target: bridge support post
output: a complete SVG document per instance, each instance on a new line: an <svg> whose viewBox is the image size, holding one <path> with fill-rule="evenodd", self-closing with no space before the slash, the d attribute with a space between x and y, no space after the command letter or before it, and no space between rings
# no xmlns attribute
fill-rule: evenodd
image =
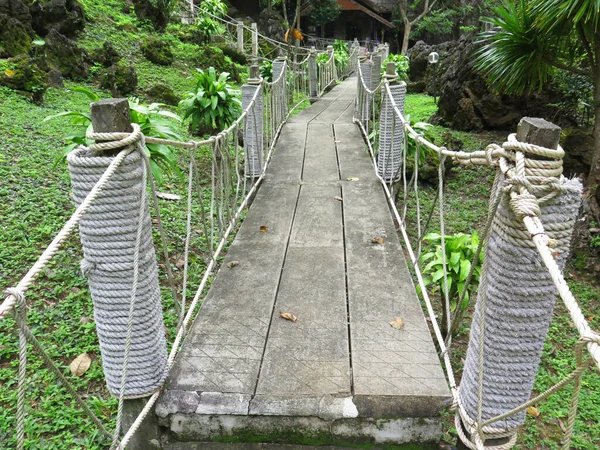
<svg viewBox="0 0 600 450"><path fill-rule="evenodd" d="M332 72L333 78L333 79L337 81L338 79L337 68L335 62L335 51L333 46L332 45L328 45L327 47L327 51L331 57L333 62L332 61L332 66L333 74Z"/></svg>
<svg viewBox="0 0 600 450"><path fill-rule="evenodd" d="M404 126L397 117L391 101L386 92L382 92L382 104L380 118L380 129L379 148L377 165L378 175L387 181L393 180L397 178L403 163L404 131ZM390 83L390 88L395 105L404 113L404 107L406 92L406 83L398 81L395 63L391 62L386 65L386 73L384 76Z"/></svg>
<svg viewBox="0 0 600 450"><path fill-rule="evenodd" d="M252 57L257 59L258 55L258 33L257 26L256 22L251 24L252 32Z"/></svg>
<svg viewBox="0 0 600 450"><path fill-rule="evenodd" d="M126 433L145 405L148 397L162 384L167 367L167 357L157 265L152 237L152 226L142 169L145 163L139 152L134 149L124 160L80 222L79 227L84 256L81 266L83 274L87 276L94 307L94 314L103 362L103 368L108 388L113 396L120 397L122 385L124 390L122 432ZM75 201L79 205L98 181L121 148L108 151L96 151L79 149L67 156ZM94 133L132 133L128 99L108 99L91 104L91 117ZM151 411L127 446L128 450L160 449L158 421ZM135 260L135 241L140 219L143 227L138 261ZM133 283L136 262L138 281L134 298ZM134 309L132 322L128 323L132 300ZM129 335L129 351L125 368L125 356ZM121 383L125 369L126 374L125 383Z"/></svg>
<svg viewBox="0 0 600 450"><path fill-rule="evenodd" d="M309 92L311 98L318 98L318 84L317 61L317 49L313 46L310 50L308 65L309 75Z"/></svg>
<svg viewBox="0 0 600 450"><path fill-rule="evenodd" d="M244 53L244 29L242 21L238 21L236 26L237 30L237 49L239 53Z"/></svg>
<svg viewBox="0 0 600 450"><path fill-rule="evenodd" d="M502 194L485 247L485 257L460 390L456 426L462 441L471 448L477 434L485 442L484 446L514 445L516 434L525 419L525 411L479 429L478 421L484 422L518 407L529 400L555 304L557 292L553 281L521 219L537 216L543 223L558 264L562 269L569 253L571 236L581 200L582 185L578 180L567 180L561 177L563 152L557 151L561 128L541 119L525 118L520 121L516 135L510 136L504 163L510 167L507 181L502 168L497 171L498 188L492 194L492 203ZM524 163L524 176L518 174L509 187L511 167L521 167L519 161ZM519 143L534 144L539 148L518 147ZM539 146L548 150L540 157Z"/></svg>
<svg viewBox="0 0 600 450"><path fill-rule="evenodd" d="M264 161L264 144L263 140L264 114L264 97L260 78L258 65L255 62L250 68L250 75L247 81L242 87L242 110L246 110L254 97L255 99L255 104L246 117L244 124L245 175L248 178L255 178L261 175Z"/></svg>
<svg viewBox="0 0 600 450"><path fill-rule="evenodd" d="M281 113L281 120L285 119L287 115L287 71L287 58L282 50L282 52L274 62L273 60L272 69L273 79L274 83L282 74L283 78L283 81L281 85L281 89L282 91L279 96L280 98L280 104L279 109ZM281 122L278 119L277 123Z"/></svg>
<svg viewBox="0 0 600 450"><path fill-rule="evenodd" d="M370 90L375 90L379 85L381 81L382 56L380 52L376 52L372 57L372 61L373 63L371 67L370 86Z"/></svg>
<svg viewBox="0 0 600 450"><path fill-rule="evenodd" d="M360 77L357 84L357 92L356 115L363 125L366 127L369 120L369 116L371 96L362 89ZM372 61L367 60L365 56L361 56L358 61L364 82L366 87L370 87Z"/></svg>

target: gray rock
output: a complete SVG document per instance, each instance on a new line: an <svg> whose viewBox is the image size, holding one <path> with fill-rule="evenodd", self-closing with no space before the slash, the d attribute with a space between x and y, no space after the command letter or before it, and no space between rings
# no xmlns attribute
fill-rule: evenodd
<svg viewBox="0 0 600 450"><path fill-rule="evenodd" d="M55 88L64 88L63 77L60 71L56 69L52 69L47 73L48 81L48 85Z"/></svg>
<svg viewBox="0 0 600 450"><path fill-rule="evenodd" d="M82 5L76 0L39 0L31 3L30 10L32 19L31 22L33 28L40 36L45 36L53 29L66 36L72 37L84 29L85 21L84 13Z"/></svg>

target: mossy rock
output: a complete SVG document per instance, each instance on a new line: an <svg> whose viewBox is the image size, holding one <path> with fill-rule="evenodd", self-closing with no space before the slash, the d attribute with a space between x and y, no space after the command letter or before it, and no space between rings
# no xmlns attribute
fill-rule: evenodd
<svg viewBox="0 0 600 450"><path fill-rule="evenodd" d="M41 36L46 36L53 29L66 36L73 37L80 31L84 29L85 23L85 19L83 6L76 0L30 0L23 2L28 4L32 19L31 23L34 30Z"/></svg>
<svg viewBox="0 0 600 450"><path fill-rule="evenodd" d="M114 97L122 96L126 96L133 93L136 89L138 80L136 71L134 66L124 61L120 61L102 72L100 79L100 84L102 88L109 90Z"/></svg>
<svg viewBox="0 0 600 450"><path fill-rule="evenodd" d="M52 29L45 39L44 53L39 59L38 63L42 69L48 71L52 69L56 69L60 71L63 76L76 80L85 80L89 75L89 64L90 58L86 50L79 47L71 40L65 36L59 33L56 29Z"/></svg>
<svg viewBox="0 0 600 450"><path fill-rule="evenodd" d="M26 54L30 51L32 40L26 27L16 19L8 16L4 14L0 14L0 58L16 56L20 54Z"/></svg>
<svg viewBox="0 0 600 450"><path fill-rule="evenodd" d="M177 106L180 100L180 99L173 91L170 87L165 84L159 83L151 86L146 92L147 99L151 102L157 102L162 103L173 106Z"/></svg>
<svg viewBox="0 0 600 450"><path fill-rule="evenodd" d="M171 65L174 59L169 43L152 37L146 37L141 44L141 49L144 56L150 61L155 64L166 66Z"/></svg>
<svg viewBox="0 0 600 450"><path fill-rule="evenodd" d="M45 74L28 55L23 54L3 61L2 66L3 70L0 73L0 86L4 86L19 91L30 93L33 100L41 100L43 94L47 87L47 78Z"/></svg>
<svg viewBox="0 0 600 450"><path fill-rule="evenodd" d="M95 50L92 57L93 61L98 63L107 68L117 63L121 60L121 56L111 43L105 41L102 47Z"/></svg>
<svg viewBox="0 0 600 450"><path fill-rule="evenodd" d="M238 52L238 50L226 44L220 44L216 47L220 48L224 55L229 57L234 63L241 65L247 65L248 61L247 57L242 53Z"/></svg>
<svg viewBox="0 0 600 450"><path fill-rule="evenodd" d="M232 80L236 82L240 82L240 75L239 71L231 59L227 57L220 48L209 45L201 46L198 53L194 59L197 68L200 68L204 70L212 66L219 72L225 72L229 73Z"/></svg>

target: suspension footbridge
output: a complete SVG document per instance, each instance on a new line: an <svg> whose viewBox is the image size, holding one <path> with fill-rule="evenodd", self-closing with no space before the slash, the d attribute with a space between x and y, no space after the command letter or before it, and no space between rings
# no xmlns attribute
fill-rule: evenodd
<svg viewBox="0 0 600 450"><path fill-rule="evenodd" d="M506 141L475 152L453 151L433 144L413 129L404 115L405 83L399 82L393 63L381 67L388 50L384 45L371 54L354 44L347 59L337 62L332 46L320 54L280 44L285 54L273 61L273 82L260 78L254 62L242 91L243 112L229 128L201 141L180 142L144 136L137 125L129 123L127 100L102 101L92 105L93 130L87 136L96 143L75 150L68 159L76 210L20 282L10 289L0 308L0 320L12 315L18 336L18 377L14 423L16 449L26 449L28 351L33 348L97 429L101 448L188 450L204 446L206 442L355 444L434 446L440 439L444 412L454 413L457 437L467 448L505 450L515 446L526 409L572 383L572 397L560 442L563 450L570 448L584 372L600 365L600 336L593 331L562 275L581 197L581 183L562 177L563 150L558 145L559 128L542 120L526 118ZM28 322L27 294L77 226L83 252L82 272L89 284L107 389L118 401L114 429L108 430L85 398L71 385L62 367L50 358ZM440 307L434 308L419 267L425 237L435 212L444 249L444 159L495 168L488 220L472 263L461 268L458 304L462 304L481 252L485 254L461 384L457 384L451 361L452 335L443 336L438 318L444 308L445 328L452 329L449 264L455 256L442 250ZM144 145L149 142L177 147L188 169L181 279L175 281L166 233L172 222L163 218ZM557 295L565 305L580 339L573 350L575 369L546 391L533 396L533 384ZM421 146L434 153L438 160L438 202L421 215L418 174ZM242 51L249 30L253 56L259 50L257 29L228 21ZM407 204L411 198L416 230L406 229ZM296 115L296 110L310 100L316 103Z"/></svg>

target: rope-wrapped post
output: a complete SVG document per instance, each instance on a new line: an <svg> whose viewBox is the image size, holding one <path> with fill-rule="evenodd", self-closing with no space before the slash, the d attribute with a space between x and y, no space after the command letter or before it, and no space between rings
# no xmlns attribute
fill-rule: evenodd
<svg viewBox="0 0 600 450"><path fill-rule="evenodd" d="M261 176L264 160L263 162L264 108L264 96L262 88L261 80L259 76L259 66L254 62L250 68L250 75L246 83L242 87L242 110L246 112L258 89L255 101L254 107L250 109L245 119L244 130L245 172L246 178L255 178Z"/></svg>
<svg viewBox="0 0 600 450"><path fill-rule="evenodd" d="M238 21L236 25L237 33L237 49L239 53L244 53L244 29L242 21Z"/></svg>
<svg viewBox="0 0 600 450"><path fill-rule="evenodd" d="M508 449L514 445L519 427L525 422L525 410L481 428L484 422L514 409L529 401L556 300L557 289L522 219L535 218L541 220L558 265L562 270L569 254L571 238L581 199L582 187L579 180L562 178L562 160L564 153L559 147L560 128L542 119L523 118L519 125L517 134L510 137L504 148L507 156L500 159L498 191L492 193L492 202L502 195L485 247L485 258L460 390L456 426L464 446L475 450L477 440L484 440L484 448Z"/></svg>
<svg viewBox="0 0 600 450"><path fill-rule="evenodd" d="M282 74L283 78L281 97L279 100L281 103L280 110L282 115L281 120L287 116L287 72L286 74L287 66L287 57L282 50L280 54L272 64L272 74L274 83Z"/></svg>
<svg viewBox="0 0 600 450"><path fill-rule="evenodd" d="M351 58L352 71L355 72L357 71L358 59L359 61L360 46L356 38L352 44L350 52L351 56L352 60Z"/></svg>
<svg viewBox="0 0 600 450"><path fill-rule="evenodd" d="M252 57L257 59L258 55L258 33L257 26L256 22L251 24L252 34Z"/></svg>
<svg viewBox="0 0 600 450"><path fill-rule="evenodd" d="M395 179L400 172L403 159L404 133L404 127L401 121L397 118L392 101L388 95L387 90L382 89L382 104L380 118L379 150L377 163L378 175L388 181ZM404 113L404 108L406 92L406 83L400 81L397 75L395 63L391 62L386 65L386 74L383 76L388 80L395 105Z"/></svg>
<svg viewBox="0 0 600 450"><path fill-rule="evenodd" d="M338 80L337 68L335 62L335 57L334 55L335 51L333 46L332 45L328 45L327 47L327 51L329 55L331 58L331 69L332 71L330 80L327 81L331 82L333 80Z"/></svg>
<svg viewBox="0 0 600 450"><path fill-rule="evenodd" d="M313 46L310 50L309 61L308 59L309 81L309 92L311 98L318 98L318 82L317 59L317 49Z"/></svg>
<svg viewBox="0 0 600 450"><path fill-rule="evenodd" d="M374 91L379 85L381 81L381 76L382 56L380 52L376 52L378 53L373 54L372 59L371 73L370 80L370 90Z"/></svg>
<svg viewBox="0 0 600 450"><path fill-rule="evenodd" d="M158 274L146 188L146 165L138 147L131 151L81 219L79 228L84 257L81 265L82 271L87 278L91 294L104 372L110 393L117 398L122 392L125 400L123 411L123 431L127 430L145 403L145 399L159 388L167 374L167 355ZM108 152L96 151L92 148L80 147L67 157L75 203L79 205L104 173L114 158L115 151ZM128 101L124 99L108 99L90 105L94 134L102 133L131 132ZM158 426L154 415L149 415L142 426L137 439L127 447L132 450L153 448L153 440L158 441ZM138 143L133 146L140 146L143 137L140 132ZM134 300L133 316L129 315ZM124 369L127 375L122 385Z"/></svg>

